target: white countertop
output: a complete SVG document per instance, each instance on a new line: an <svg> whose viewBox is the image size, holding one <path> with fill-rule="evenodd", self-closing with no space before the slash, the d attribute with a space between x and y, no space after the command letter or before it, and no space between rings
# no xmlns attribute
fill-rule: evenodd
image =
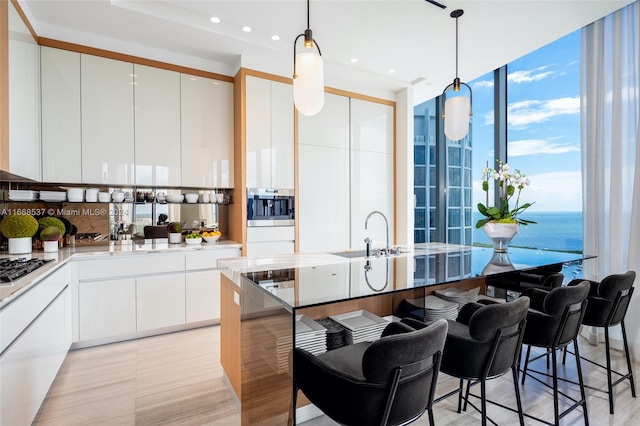
<svg viewBox="0 0 640 426"><path fill-rule="evenodd" d="M86 247L67 247L60 249L55 253L45 253L41 251L34 251L28 254L11 255L6 252L0 252L0 257L5 257L17 259L22 258L53 259L44 266L13 282L0 282L0 311L30 288L72 259L75 260L92 259L97 257L141 254L161 252L186 252L216 250L235 248L241 249L242 244L228 240L222 240L212 243L204 243L197 245L188 245L184 242L180 244L169 244L167 239L150 239L130 244L117 244Z"/></svg>

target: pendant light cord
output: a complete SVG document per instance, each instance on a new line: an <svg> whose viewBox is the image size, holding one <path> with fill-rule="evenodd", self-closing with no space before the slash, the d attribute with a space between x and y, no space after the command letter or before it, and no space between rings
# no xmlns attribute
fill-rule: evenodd
<svg viewBox="0 0 640 426"><path fill-rule="evenodd" d="M456 79L458 76L458 17L455 18L456 24L456 32L455 49L456 53L455 68L455 73Z"/></svg>
<svg viewBox="0 0 640 426"><path fill-rule="evenodd" d="M310 0L307 0L307 29L310 29Z"/></svg>

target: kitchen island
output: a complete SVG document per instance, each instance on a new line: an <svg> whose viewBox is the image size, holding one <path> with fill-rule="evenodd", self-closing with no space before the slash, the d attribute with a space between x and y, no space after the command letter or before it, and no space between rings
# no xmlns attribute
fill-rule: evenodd
<svg viewBox="0 0 640 426"><path fill-rule="evenodd" d="M282 255L266 258L242 258L220 261L221 276L221 360L227 380L239 402L242 425L298 423L314 415L303 395L298 398L298 411L291 410L292 380L291 349L302 344L296 341L296 321L303 315L314 320L323 320L328 317L363 310L376 316L390 318L401 313L404 302L420 300L438 290L453 287L462 290L476 289L484 295L488 278L555 265L573 265L593 257L580 254L511 248L508 254L495 255L493 249L440 243L428 243L411 247L397 255L368 257L355 253Z"/></svg>

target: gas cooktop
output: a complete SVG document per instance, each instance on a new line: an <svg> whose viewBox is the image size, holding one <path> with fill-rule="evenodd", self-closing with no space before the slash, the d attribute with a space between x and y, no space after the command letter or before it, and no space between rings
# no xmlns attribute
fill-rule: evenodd
<svg viewBox="0 0 640 426"><path fill-rule="evenodd" d="M0 282L9 283L21 278L52 261L54 259L37 259L15 258L0 258Z"/></svg>

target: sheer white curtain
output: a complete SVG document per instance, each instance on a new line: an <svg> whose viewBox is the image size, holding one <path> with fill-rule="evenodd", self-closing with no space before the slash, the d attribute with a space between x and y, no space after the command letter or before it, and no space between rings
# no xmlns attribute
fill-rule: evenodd
<svg viewBox="0 0 640 426"><path fill-rule="evenodd" d="M583 196L584 253L598 255L597 261L585 262L585 278L600 280L610 274L635 270L640 277L640 116L640 71L638 66L640 58L640 45L638 37L640 26L640 5L636 2L584 28L582 34L581 107L581 127ZM631 349L636 359L640 359L640 282L636 282L636 292L626 318Z"/></svg>

